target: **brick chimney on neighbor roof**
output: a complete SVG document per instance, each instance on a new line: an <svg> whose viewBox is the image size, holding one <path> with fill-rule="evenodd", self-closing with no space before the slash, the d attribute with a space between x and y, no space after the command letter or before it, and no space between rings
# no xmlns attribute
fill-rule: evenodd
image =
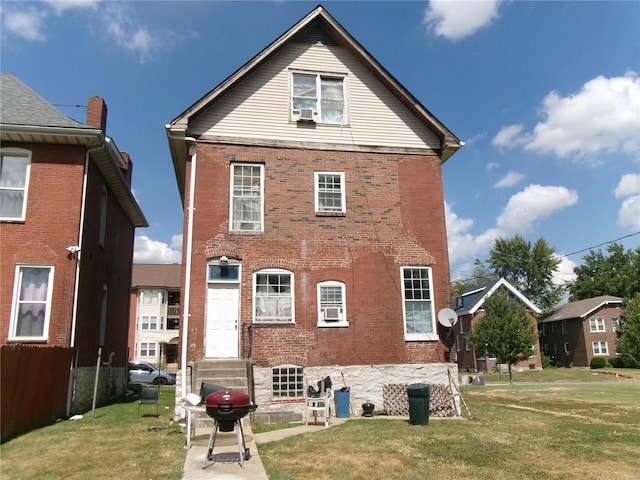
<svg viewBox="0 0 640 480"><path fill-rule="evenodd" d="M89 97L87 113L87 125L101 129L104 133L106 132L107 118L107 107L102 97L92 96L94 97Z"/></svg>

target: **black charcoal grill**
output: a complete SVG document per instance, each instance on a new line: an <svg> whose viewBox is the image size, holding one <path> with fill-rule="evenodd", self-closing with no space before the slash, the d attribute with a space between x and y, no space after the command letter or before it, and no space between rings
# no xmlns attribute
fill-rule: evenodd
<svg viewBox="0 0 640 480"><path fill-rule="evenodd" d="M246 448L241 420L251 411L255 409L250 400L249 396L242 392L231 390L221 390L208 395L205 400L206 410L207 415L214 420L214 426L211 433L203 467L205 468L208 461L214 460L213 451L218 430L222 432L231 432L235 429L237 433L238 446L239 452L239 463L244 469L244 460L250 459L250 450Z"/></svg>

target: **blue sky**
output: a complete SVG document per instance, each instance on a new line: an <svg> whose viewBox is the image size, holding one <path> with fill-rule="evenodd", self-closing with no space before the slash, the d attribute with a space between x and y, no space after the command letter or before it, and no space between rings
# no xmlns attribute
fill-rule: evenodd
<svg viewBox="0 0 640 480"><path fill-rule="evenodd" d="M628 249L640 245L640 2L438 1L390 2L328 2L322 4L379 62L466 145L443 165L451 270L456 279L470 274L475 258L485 259L496 237L509 238L518 233L533 242L542 236L563 258L559 277L568 278L587 252L574 253L618 239ZM37 2L1 0L1 71L14 75L69 116L85 123L88 96L103 96L109 108L107 133L134 161L133 188L151 227L136 230L135 262L171 263L180 260L182 211L164 129L166 125L312 10L319 2L285 1L237 2L191 1L55 1Z"/></svg>

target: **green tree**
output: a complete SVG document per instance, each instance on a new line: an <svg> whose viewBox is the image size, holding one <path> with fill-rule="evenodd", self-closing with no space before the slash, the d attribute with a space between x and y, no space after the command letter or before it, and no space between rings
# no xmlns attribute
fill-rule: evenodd
<svg viewBox="0 0 640 480"><path fill-rule="evenodd" d="M456 280L451 283L452 295L454 298L459 296L466 291L472 288L488 284L498 279L493 272L489 270L487 266L483 262L478 259L476 259L474 263L474 269L470 277L464 280Z"/></svg>
<svg viewBox="0 0 640 480"><path fill-rule="evenodd" d="M504 290L500 289L485 301L484 305L485 315L476 322L467 338L467 343L479 353L486 353L496 358L499 363L508 365L510 383L513 383L512 370L513 365L532 356L534 352L532 347L538 338L535 326L528 315L524 306L516 300L511 300Z"/></svg>
<svg viewBox="0 0 640 480"><path fill-rule="evenodd" d="M533 245L521 236L517 235L511 239L496 239L487 262L497 277L504 278L517 288L530 300L543 311L551 309L557 305L563 295L564 287L555 285L552 278L561 260L555 254L555 249L549 246L544 239L540 238Z"/></svg>
<svg viewBox="0 0 640 480"><path fill-rule="evenodd" d="M625 309L619 334L619 338L617 350L625 366L633 368L640 368L640 292L637 292L632 298L625 302Z"/></svg>
<svg viewBox="0 0 640 480"><path fill-rule="evenodd" d="M592 250L583 257L583 264L574 268L576 278L568 287L572 300L581 300L603 295L611 295L630 299L635 293L640 292L640 246L634 250L629 249L625 252L624 247L616 242L607 247L607 255L600 250Z"/></svg>

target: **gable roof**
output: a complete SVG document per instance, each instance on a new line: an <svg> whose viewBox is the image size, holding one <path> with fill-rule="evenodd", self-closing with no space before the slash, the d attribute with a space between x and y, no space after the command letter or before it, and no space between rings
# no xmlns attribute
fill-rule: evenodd
<svg viewBox="0 0 640 480"><path fill-rule="evenodd" d="M132 269L132 288L149 287L156 287L179 290L181 286L181 278L182 264L133 264Z"/></svg>
<svg viewBox="0 0 640 480"><path fill-rule="evenodd" d="M169 144L180 191L183 197L184 173L184 160L188 152L187 137L189 121L226 93L235 85L264 63L287 44L315 29L320 29L329 36L334 42L347 50L369 71L411 112L430 130L440 139L440 158L443 163L464 144L407 90L361 45L328 13L323 6L319 5L282 35L173 120L166 128Z"/></svg>
<svg viewBox="0 0 640 480"><path fill-rule="evenodd" d="M540 315L541 310L528 299L516 288L503 278L489 284L468 290L461 295L463 299L463 304L461 308L456 310L459 315L470 314L472 315L481 308L485 301L489 298L501 287L505 288L521 301L529 309Z"/></svg>
<svg viewBox="0 0 640 480"><path fill-rule="evenodd" d="M609 295L605 295L567 303L555 309L549 317L543 320L543 322L551 322L555 321L580 318L583 319L602 308L609 305L618 306L622 306L623 298Z"/></svg>
<svg viewBox="0 0 640 480"><path fill-rule="evenodd" d="M2 73L0 77L0 137L2 141L81 145L87 148L109 187L134 226L139 227L147 227L148 223L140 207L134 197L129 184L120 169L126 164L121 153L111 138L105 135L101 129L86 125L69 118L10 73Z"/></svg>

